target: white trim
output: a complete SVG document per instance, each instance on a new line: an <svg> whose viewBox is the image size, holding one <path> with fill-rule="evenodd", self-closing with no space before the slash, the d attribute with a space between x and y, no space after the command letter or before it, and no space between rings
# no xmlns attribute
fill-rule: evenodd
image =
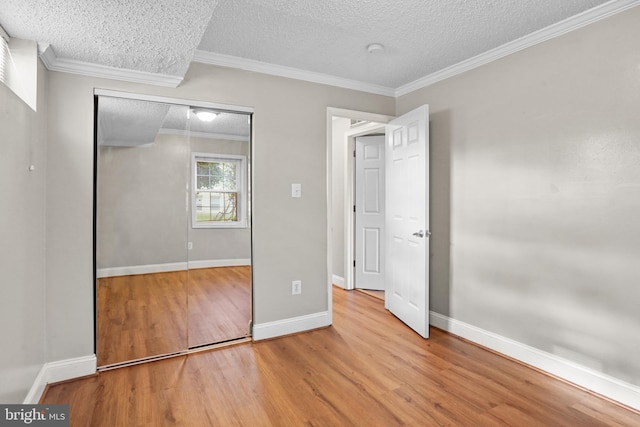
<svg viewBox="0 0 640 427"><path fill-rule="evenodd" d="M394 88L349 79L326 74L308 71L290 67L272 64L254 60L221 54L198 50L196 50L192 61L213 65L238 69L305 81L349 89L381 95L388 96L394 96Z"/></svg>
<svg viewBox="0 0 640 427"><path fill-rule="evenodd" d="M332 284L340 287L345 288L345 280L343 277L333 274L332 277Z"/></svg>
<svg viewBox="0 0 640 427"><path fill-rule="evenodd" d="M141 274L146 274L179 271L190 269L207 268L251 265L251 258L242 258L240 259L228 259L206 260L199 260L171 263L144 265L127 266L104 268L100 268L96 270L96 274L97 278L114 277Z"/></svg>
<svg viewBox="0 0 640 427"><path fill-rule="evenodd" d="M233 259L211 260L203 260L189 261L188 264L189 269L213 268L220 267L243 266L251 266L251 258L245 258L243 259Z"/></svg>
<svg viewBox="0 0 640 427"><path fill-rule="evenodd" d="M251 107L228 104L217 103L205 101L193 100L145 94L126 92L107 89L96 88L94 91L94 95L99 96L106 96L126 99L148 101L162 103L167 103L195 107L200 107L236 113L252 114L255 110Z"/></svg>
<svg viewBox="0 0 640 427"><path fill-rule="evenodd" d="M383 114L360 111L334 107L327 107L327 116L331 121L333 116L371 122L386 123L395 118L395 116L392 116Z"/></svg>
<svg viewBox="0 0 640 427"><path fill-rule="evenodd" d="M326 311L307 315L254 325L252 335L254 341L262 340L281 336L306 331L323 327L330 326L331 322L330 313Z"/></svg>
<svg viewBox="0 0 640 427"><path fill-rule="evenodd" d="M175 88L183 81L183 77L142 71L119 68L75 60L62 58L58 58L50 45L39 45L40 58L45 66L49 71L54 71L108 79Z"/></svg>
<svg viewBox="0 0 640 427"><path fill-rule="evenodd" d="M430 316L430 324L439 328L517 360L611 399L633 408L640 410L640 387L625 382L592 369L499 335L431 311Z"/></svg>
<svg viewBox="0 0 640 427"><path fill-rule="evenodd" d="M354 211L350 208L356 204L355 192L356 186L355 159L352 153L355 153L355 141L357 137L380 132L385 133L386 129L386 123L392 119L388 117L385 122L372 122L349 130L344 133L345 140L343 147L344 151L343 155L346 156L347 164L343 186L344 202L345 209L344 216L344 241L345 255L344 259L345 283L344 288L350 290L356 289L354 261L356 261L355 252L355 243L356 225Z"/></svg>
<svg viewBox="0 0 640 427"><path fill-rule="evenodd" d="M613 0L556 23L498 47L433 73L397 88L393 96L398 97L484 65L512 54L570 32L640 5L640 0Z"/></svg>
<svg viewBox="0 0 640 427"><path fill-rule="evenodd" d="M47 384L49 384L81 377L96 374L97 360L95 355L81 357L46 363L41 368L33 384L23 402L23 404L38 404Z"/></svg>
<svg viewBox="0 0 640 427"><path fill-rule="evenodd" d="M188 270L188 262L167 263L162 264L140 265L103 268L95 269L97 278L111 277L132 275L141 274L145 274L166 272Z"/></svg>

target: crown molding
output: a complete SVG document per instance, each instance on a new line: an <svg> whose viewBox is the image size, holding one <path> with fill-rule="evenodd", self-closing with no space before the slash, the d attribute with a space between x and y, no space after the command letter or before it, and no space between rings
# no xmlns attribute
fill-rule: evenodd
<svg viewBox="0 0 640 427"><path fill-rule="evenodd" d="M569 18L486 52L426 76L397 88L394 93L395 98L401 96L489 63L551 39L560 36L640 5L640 0L613 0Z"/></svg>
<svg viewBox="0 0 640 427"><path fill-rule="evenodd" d="M395 92L393 88L358 81L325 74L307 71L295 68L277 65L249 59L209 52L200 50L196 50L193 61L207 64L232 68L300 80L366 92L379 95L390 96L394 96Z"/></svg>
<svg viewBox="0 0 640 427"><path fill-rule="evenodd" d="M0 37L4 39L7 43L10 41L10 37L9 36L0 24Z"/></svg>
<svg viewBox="0 0 640 427"><path fill-rule="evenodd" d="M118 68L57 57L50 45L39 45L40 58L45 66L50 71L55 71L108 79L176 88L182 81L184 77Z"/></svg>
<svg viewBox="0 0 640 427"><path fill-rule="evenodd" d="M398 97L466 72L525 49L565 34L640 5L640 0L612 0L601 5L481 54L433 73L397 88L392 88L320 73L312 72L290 67L276 65L254 60L198 50L195 51L192 61L213 65L239 69L349 89L386 96ZM123 69L56 57L50 45L39 45L40 58L48 70L61 72L168 87L176 87L182 82L183 77Z"/></svg>

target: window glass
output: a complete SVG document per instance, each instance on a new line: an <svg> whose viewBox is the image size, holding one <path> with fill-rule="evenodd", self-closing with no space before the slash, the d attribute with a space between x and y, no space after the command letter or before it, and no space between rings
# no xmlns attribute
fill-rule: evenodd
<svg viewBox="0 0 640 427"><path fill-rule="evenodd" d="M193 224L194 228L205 227L243 226L245 214L242 210L243 191L245 191L242 185L246 167L244 156L205 154L194 155L195 184L193 213Z"/></svg>

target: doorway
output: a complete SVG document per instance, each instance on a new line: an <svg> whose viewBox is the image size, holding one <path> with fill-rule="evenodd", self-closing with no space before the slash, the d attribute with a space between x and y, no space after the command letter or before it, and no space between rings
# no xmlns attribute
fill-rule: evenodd
<svg viewBox="0 0 640 427"><path fill-rule="evenodd" d="M202 347L249 338L251 334L252 305L250 179L252 110L246 108L152 96L142 96L111 91L96 90L94 245L96 316L96 352L99 370L186 353Z"/></svg>
<svg viewBox="0 0 640 427"><path fill-rule="evenodd" d="M394 117L385 115L328 107L327 112L327 143L328 209L327 214L329 219L327 232L328 238L328 299L329 313L332 313L332 289L334 285L350 290L355 289L355 276L353 266L355 251L355 221L353 209L355 198L355 137L384 132L384 125Z"/></svg>
<svg viewBox="0 0 640 427"><path fill-rule="evenodd" d="M429 202L428 181L429 171L428 105L423 105L397 118L371 119L372 115L329 108L327 113L328 187L328 275L331 279L335 277L333 265L334 253L339 251L334 234L337 209L332 206L340 206L340 194L334 195L336 177L333 162L341 157L335 152L350 144L340 143L334 124L334 117L343 117L358 121L376 121L380 123L387 123L385 141L385 185L387 196L385 201L384 244L389 246L387 256L374 262L384 266L385 308L425 338L428 337L429 286L428 281L429 255ZM344 268L345 279L341 285L346 289L355 289L350 261ZM347 217L345 221L344 239L348 254L352 254L353 233L346 229L351 220ZM337 280L329 280L328 307L332 307L332 285ZM352 215L352 204L347 205L346 215ZM349 194L348 186L344 194Z"/></svg>

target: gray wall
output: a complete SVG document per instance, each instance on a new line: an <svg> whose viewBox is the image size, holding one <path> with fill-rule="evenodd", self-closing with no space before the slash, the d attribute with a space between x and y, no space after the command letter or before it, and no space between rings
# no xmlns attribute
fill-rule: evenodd
<svg viewBox="0 0 640 427"><path fill-rule="evenodd" d="M49 72L49 123L47 185L47 254L48 360L59 360L93 354L92 227L93 91L95 87L254 107L253 231L255 323L262 323L320 312L327 310L326 113L328 106L392 115L396 106L393 98L272 76L194 63L179 88L173 89L100 79L55 72ZM303 281L303 295L291 296L291 282L295 278ZM291 198L291 183L301 183L303 198Z"/></svg>
<svg viewBox="0 0 640 427"><path fill-rule="evenodd" d="M0 403L22 403L45 360L45 237L46 145L45 141L46 119L46 71L40 67L38 83L38 113L34 112L7 87L0 82L0 315L0 336L3 344L0 353ZM34 171L28 171L30 165L36 166Z"/></svg>
<svg viewBox="0 0 640 427"><path fill-rule="evenodd" d="M99 171L97 209L98 213L97 244L97 268L105 268L185 262L190 260L250 259L250 229L190 229L190 214L185 211L186 184L190 181L191 152L205 152L221 154L242 154L248 156L248 142L206 139L160 133L153 145L142 147L123 147L99 146ZM193 241L193 250L187 252L186 241Z"/></svg>
<svg viewBox="0 0 640 427"><path fill-rule="evenodd" d="M185 190L190 168L188 140L184 137L160 134L153 145L146 147L122 147L100 146L98 151L97 246L97 268L105 268L183 262L187 262L187 225L188 215L186 211Z"/></svg>
<svg viewBox="0 0 640 427"><path fill-rule="evenodd" d="M552 40L477 69L399 98L396 106L400 115L426 102L431 106L431 310L559 356L640 386L640 308L640 110L640 50L640 7L629 11Z"/></svg>
<svg viewBox="0 0 640 427"><path fill-rule="evenodd" d="M337 118L333 120L332 129L332 222L332 262L333 274L345 279L345 196L345 182L347 174L347 160L344 154L345 153L344 146L346 142L344 133L350 129L350 119L342 118Z"/></svg>

